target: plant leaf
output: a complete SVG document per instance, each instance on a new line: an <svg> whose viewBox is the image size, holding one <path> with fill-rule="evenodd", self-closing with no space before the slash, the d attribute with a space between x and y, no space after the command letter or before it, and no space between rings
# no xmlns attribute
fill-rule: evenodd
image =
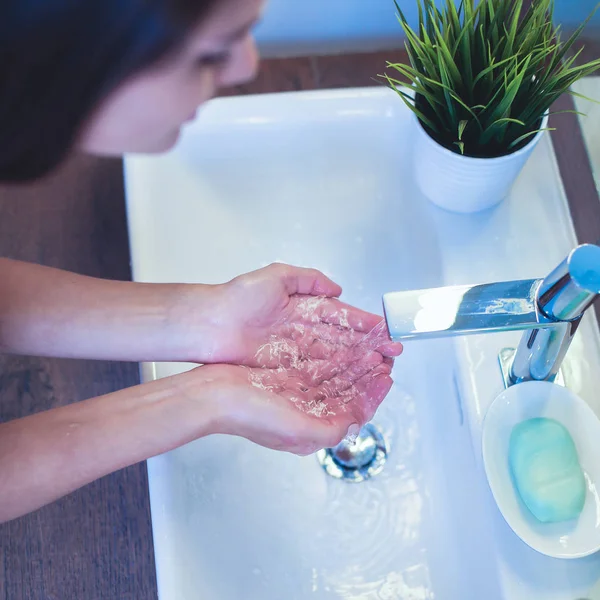
<svg viewBox="0 0 600 600"><path fill-rule="evenodd" d="M536 130L529 132L517 138L509 144L508 149L513 148L520 143L526 139L543 131L555 131L557 128L541 128Z"/></svg>
<svg viewBox="0 0 600 600"><path fill-rule="evenodd" d="M588 116L586 113L580 112L576 110L560 110L558 111L550 111L549 114L550 116L569 113L567 114L575 114L583 117L587 117Z"/></svg>
<svg viewBox="0 0 600 600"><path fill-rule="evenodd" d="M399 95L399 96L415 115L433 131L437 133L439 129L436 125L415 106L415 101L414 97L408 94L401 89L396 87L395 83L401 83L391 78L385 73L382 77L387 80L392 90Z"/></svg>
<svg viewBox="0 0 600 600"><path fill-rule="evenodd" d="M390 74L378 78L393 88L440 144L456 151L456 147L474 156L496 156L504 154L523 143L538 131L543 116L563 92L582 97L570 87L580 79L600 69L600 59L579 65L582 50L572 51L575 42L583 31L584 23L565 42L561 40L560 27L553 24L554 0L465 0L456 3L452 0L416 0L420 20L413 30L401 8L402 0L394 0L400 24L404 32L409 64L388 63ZM415 97L407 94L407 87Z"/></svg>
<svg viewBox="0 0 600 600"><path fill-rule="evenodd" d="M507 123L514 123L525 127L526 123L518 119L516 119L508 117L504 117L497 120L493 123L490 125L492 126L496 124Z"/></svg>
<svg viewBox="0 0 600 600"><path fill-rule="evenodd" d="M438 56L443 59L444 68L446 69L450 79L454 80L455 84L459 86L462 85L462 77L451 54L449 49L438 26L434 23L435 34L439 52Z"/></svg>
<svg viewBox="0 0 600 600"><path fill-rule="evenodd" d="M596 104L600 105L600 101L594 99L580 93L576 92L571 89L566 92L568 93L572 96L580 98L584 100L586 100Z"/></svg>

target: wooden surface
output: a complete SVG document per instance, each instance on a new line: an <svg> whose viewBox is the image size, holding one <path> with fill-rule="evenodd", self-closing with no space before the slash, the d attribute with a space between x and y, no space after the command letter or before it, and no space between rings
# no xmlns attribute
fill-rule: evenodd
<svg viewBox="0 0 600 600"><path fill-rule="evenodd" d="M550 118L550 127L557 128L552 133L552 140L564 187L569 201L570 209L578 241L582 243L600 243L600 202L591 164L581 128L581 122L578 115L562 111L572 111L576 109L573 97L564 94L555 104L552 109L556 114ZM582 39L576 43L576 49L582 49L577 64L583 64L600 57L600 39ZM600 300L594 306L597 318L600 323Z"/></svg>
<svg viewBox="0 0 600 600"><path fill-rule="evenodd" d="M578 239L580 243L600 243L600 203L584 139L581 131L579 118L576 114L565 113L551 116L549 125L557 129L552 132L552 139L563 182L569 201L572 216ZM553 111L558 112L576 109L572 96L564 95L554 104Z"/></svg>
<svg viewBox="0 0 600 600"><path fill-rule="evenodd" d="M28 516L0 526L0 600L143 600L156 598L156 591L146 469L143 463L104 478ZM130 279L127 235L125 223L121 161L80 158L73 161L48 181L33 186L20 188L0 187L0 255L51 265L90 275L118 279ZM0 357L0 420L5 421L139 383L138 366L133 364L9 357Z"/></svg>
<svg viewBox="0 0 600 600"><path fill-rule="evenodd" d="M226 96L307 90L372 86L384 83L376 76L385 72L387 62L407 62L407 56L405 50L392 50L361 54L306 57L280 60L272 59L263 61L257 78L249 84L221 91L221 95ZM399 78L399 74L394 71L394 76Z"/></svg>
<svg viewBox="0 0 600 600"><path fill-rule="evenodd" d="M0 527L1 566L0 571L0 600L155 600L156 589L145 465L138 465L105 478L33 514ZM49 180L26 188L0 188L0 254L97 276L124 279L130 276L120 160L77 158ZM128 364L3 357L0 361L0 420L7 420L138 383L137 366ZM399 50L364 55L321 57L266 61L256 82L228 94L259 93L337 87L373 85L373 77L384 70L386 60L399 61L403 55ZM569 115L558 117L560 129L553 137L561 170L581 241L600 240L600 208L577 119Z"/></svg>

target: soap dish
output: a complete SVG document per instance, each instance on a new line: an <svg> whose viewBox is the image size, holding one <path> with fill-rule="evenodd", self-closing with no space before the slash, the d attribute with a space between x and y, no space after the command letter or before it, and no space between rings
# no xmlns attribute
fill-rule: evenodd
<svg viewBox="0 0 600 600"><path fill-rule="evenodd" d="M568 389L548 382L535 381L517 384L502 392L495 400L486 414L483 426L482 451L487 478L494 498L504 518L513 531L527 544L540 553L557 558L580 558L600 551L600 421L585 401ZM523 421L538 417L543 417L556 420L568 430L574 441L586 481L586 496L583 511L577 520L560 523L541 523L532 515L519 496L513 484L508 460L510 436L514 426Z"/></svg>

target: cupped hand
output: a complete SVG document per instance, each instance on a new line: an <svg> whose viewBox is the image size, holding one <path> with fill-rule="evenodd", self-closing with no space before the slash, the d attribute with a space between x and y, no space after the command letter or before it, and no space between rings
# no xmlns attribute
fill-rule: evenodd
<svg viewBox="0 0 600 600"><path fill-rule="evenodd" d="M208 365L196 369L204 378L209 374L212 401L218 407L219 415L215 432L239 436L271 449L286 451L301 455L308 455L320 449L337 445L348 433L358 432L361 426L371 420L380 404L388 393L392 385L391 372L391 361L375 351L367 351L358 356L343 353L334 360L318 361L310 369L290 367L264 368L252 368L230 365Z"/></svg>
<svg viewBox="0 0 600 600"><path fill-rule="evenodd" d="M319 271L280 264L273 265L236 278L223 286L219 286L208 335L207 351L200 362L239 364L254 367L276 368L280 366L291 367L304 360L328 360L344 349L355 348L360 344L387 357L399 356L403 346L391 342L381 317L344 304L338 298L342 291L340 287Z"/></svg>

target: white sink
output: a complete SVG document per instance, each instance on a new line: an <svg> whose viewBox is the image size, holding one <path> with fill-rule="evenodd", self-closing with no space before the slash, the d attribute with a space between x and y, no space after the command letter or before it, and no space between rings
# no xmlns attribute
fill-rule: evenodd
<svg viewBox="0 0 600 600"><path fill-rule="evenodd" d="M516 344L520 335L515 333L408 344L394 371L396 385L374 420L389 440L390 456L382 475L361 484L347 484L326 476L314 457L300 458L265 450L238 438L216 437L200 440L148 462L152 515L160 600L463 600L600 599L600 556L573 561L550 560L525 546L504 523L489 491L481 463L481 422L486 409L503 387L496 356L501 347ZM139 281L221 282L276 260L320 268L344 286L344 300L381 314L381 294L393 290L542 276L562 260L576 242L549 138L540 143L509 199L496 210L475 216L452 215L435 208L420 196L413 183L411 161L412 117L390 90L376 89L297 93L216 100L204 110L175 150L161 158L129 157L125 166L134 278ZM600 355L595 317L587 315L565 365L570 384L600 415ZM162 377L184 369L187 365L159 364L144 366L144 377Z"/></svg>

